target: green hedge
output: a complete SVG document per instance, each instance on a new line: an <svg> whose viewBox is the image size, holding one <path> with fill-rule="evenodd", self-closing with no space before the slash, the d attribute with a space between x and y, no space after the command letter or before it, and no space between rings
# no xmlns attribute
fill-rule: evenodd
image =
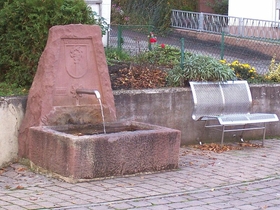
<svg viewBox="0 0 280 210"><path fill-rule="evenodd" d="M44 49L48 36L48 29L55 25L76 24L80 23L85 24L93 24L96 22L95 15L83 0L0 0L0 41L1 45L0 50L0 82L4 82L18 86L25 87L29 87L32 83L39 59Z"/></svg>

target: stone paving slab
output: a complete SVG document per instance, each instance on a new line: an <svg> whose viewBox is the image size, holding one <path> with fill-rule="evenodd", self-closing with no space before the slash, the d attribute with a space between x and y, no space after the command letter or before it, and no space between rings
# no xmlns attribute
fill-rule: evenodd
<svg viewBox="0 0 280 210"><path fill-rule="evenodd" d="M0 209L93 209L97 210L106 209L146 209L150 210L165 209L261 209L280 209L280 139L265 140L265 146L260 148L247 147L242 150L233 150L221 153L216 153L209 151L204 151L190 147L182 147L180 151L180 168L177 170L151 174L142 174L124 177L119 177L72 184L30 171L26 166L16 163L6 168L0 170Z"/></svg>

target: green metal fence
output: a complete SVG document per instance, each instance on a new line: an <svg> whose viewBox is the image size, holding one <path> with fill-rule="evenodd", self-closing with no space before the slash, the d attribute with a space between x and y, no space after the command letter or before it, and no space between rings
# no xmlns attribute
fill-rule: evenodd
<svg viewBox="0 0 280 210"><path fill-rule="evenodd" d="M110 26L109 39L108 46L111 47L118 48L118 49L127 51L132 54L137 54L146 50L149 50L150 46L148 35L153 31L154 27L150 25L112 25Z"/></svg>
<svg viewBox="0 0 280 210"><path fill-rule="evenodd" d="M279 63L280 57L280 40L275 40L255 38L234 37L223 33L221 34L204 33L200 32L183 30L175 30L170 37L169 44L176 43L178 39L184 38L185 50L186 51L194 53L201 54L208 56L213 57L219 60L223 59L230 63L237 60L241 63L247 63L256 69L258 73L263 74L267 72L273 55ZM174 40L173 42L170 40Z"/></svg>
<svg viewBox="0 0 280 210"><path fill-rule="evenodd" d="M187 52L195 53L213 57L219 60L224 59L229 63L237 60L241 63L247 63L256 69L258 73L263 74L267 72L272 58L276 56L276 62L279 62L280 58L280 40L275 40L260 38L248 38L232 36L223 33L221 34L209 33L187 30L174 29L168 35L162 36L155 34L157 37L157 44L163 44L178 47L182 52L181 63L184 62L184 53ZM111 26L111 28L108 45L111 47L115 47L129 52L134 55L150 49L149 41L148 37L151 31L154 31L152 26L131 26L127 25L125 26Z"/></svg>

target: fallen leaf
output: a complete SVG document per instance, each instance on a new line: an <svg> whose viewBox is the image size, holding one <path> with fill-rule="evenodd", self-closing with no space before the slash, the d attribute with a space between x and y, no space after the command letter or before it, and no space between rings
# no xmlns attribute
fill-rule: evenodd
<svg viewBox="0 0 280 210"><path fill-rule="evenodd" d="M205 168L209 165L205 164L203 164L199 166L201 167L199 168Z"/></svg>
<svg viewBox="0 0 280 210"><path fill-rule="evenodd" d="M163 70L158 69L154 67L155 68L149 68L145 66L140 66L135 64L129 68L123 68L118 70L117 72L111 73L112 78L114 78L112 82L113 88L124 89L132 89L130 88L136 89L149 88L162 87L166 86L166 81L167 73Z"/></svg>
<svg viewBox="0 0 280 210"><path fill-rule="evenodd" d="M259 144L255 144L247 142L243 142L239 143L241 147L257 147L255 148L263 147L263 146Z"/></svg>
<svg viewBox="0 0 280 210"><path fill-rule="evenodd" d="M245 147L252 147L257 148L262 147L262 146L258 144L254 144L246 142L243 142L236 146L237 145L223 145L216 143L204 144L200 145L195 145L192 147L199 149L203 151L211 151L216 153L220 153L232 150L240 150L244 148Z"/></svg>
<svg viewBox="0 0 280 210"><path fill-rule="evenodd" d="M30 197L29 199L32 201L38 200L38 198L36 197Z"/></svg>
<svg viewBox="0 0 280 210"><path fill-rule="evenodd" d="M19 185L15 188L19 190L24 189L24 187L20 185Z"/></svg>
<svg viewBox="0 0 280 210"><path fill-rule="evenodd" d="M4 169L0 169L0 175L1 175L6 171Z"/></svg>
<svg viewBox="0 0 280 210"><path fill-rule="evenodd" d="M15 169L19 172L23 172L27 170L27 168L20 167L20 168Z"/></svg>

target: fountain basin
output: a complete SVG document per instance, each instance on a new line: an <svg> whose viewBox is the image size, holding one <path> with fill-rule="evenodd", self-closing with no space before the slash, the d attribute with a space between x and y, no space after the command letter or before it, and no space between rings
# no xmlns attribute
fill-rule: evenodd
<svg viewBox="0 0 280 210"><path fill-rule="evenodd" d="M43 169L49 173L58 176L66 181L73 182L106 177L119 176L134 174L145 172L153 172L178 168L179 152L181 135L180 131L155 125L131 121L129 122L117 122L106 124L106 134L102 133L102 126L98 125L74 125L52 126L45 126L31 127L29 131L30 138L29 141L29 158L31 163L31 167L38 169Z"/></svg>

